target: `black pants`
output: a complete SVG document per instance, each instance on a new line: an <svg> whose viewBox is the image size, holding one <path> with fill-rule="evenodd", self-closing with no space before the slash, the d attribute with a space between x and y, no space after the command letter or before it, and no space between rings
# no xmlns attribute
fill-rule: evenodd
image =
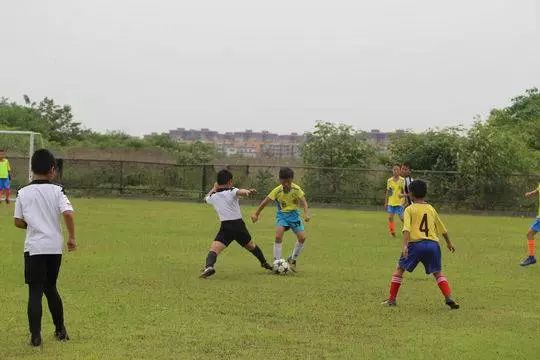
<svg viewBox="0 0 540 360"><path fill-rule="evenodd" d="M62 300L56 288L56 284L60 268L62 255L36 255L30 256L27 252L24 254L25 266L25 281L29 287L28 314L30 333L38 335L41 331L42 305L42 296L45 294L56 330L60 330L64 327L63 308Z"/></svg>

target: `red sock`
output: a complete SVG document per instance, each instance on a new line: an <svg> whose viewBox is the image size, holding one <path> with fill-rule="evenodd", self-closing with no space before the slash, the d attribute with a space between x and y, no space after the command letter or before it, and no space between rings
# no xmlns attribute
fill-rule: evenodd
<svg viewBox="0 0 540 360"><path fill-rule="evenodd" d="M529 256L535 256L535 240L533 239L529 239L528 242L528 252Z"/></svg>
<svg viewBox="0 0 540 360"><path fill-rule="evenodd" d="M388 223L390 232L393 233L395 232L395 224L394 222L389 220Z"/></svg>
<svg viewBox="0 0 540 360"><path fill-rule="evenodd" d="M402 282L402 278L401 276L397 274L393 274L392 277L390 285L390 291L389 300L390 300L394 301L396 298L400 287Z"/></svg>
<svg viewBox="0 0 540 360"><path fill-rule="evenodd" d="M449 298L451 295L451 290L448 282L445 276L444 275L440 275L436 280L439 287L442 293L445 297L445 298Z"/></svg>

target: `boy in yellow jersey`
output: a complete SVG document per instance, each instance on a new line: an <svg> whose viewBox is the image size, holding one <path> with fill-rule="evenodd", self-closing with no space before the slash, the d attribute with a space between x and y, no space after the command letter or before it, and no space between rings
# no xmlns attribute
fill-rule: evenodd
<svg viewBox="0 0 540 360"><path fill-rule="evenodd" d="M9 161L6 157L5 151L2 149L0 149L0 201L1 203L2 196L5 190L6 197L5 199L7 204L11 203L10 202L10 189L11 173L11 169Z"/></svg>
<svg viewBox="0 0 540 360"><path fill-rule="evenodd" d="M531 226L527 234L528 244L528 257L519 264L522 266L526 266L531 265L536 263L537 261L535 257L535 240L534 238L537 233L540 232L540 182L536 189L525 194L526 197L531 197L539 194L539 209L538 214L536 219Z"/></svg>
<svg viewBox="0 0 540 360"><path fill-rule="evenodd" d="M392 236L395 236L395 226L394 217L396 213L403 222L403 208L405 180L400 175L401 170L399 165L394 165L392 170L394 175L388 179L387 182L385 198L385 209L388 214L388 221L389 231Z"/></svg>
<svg viewBox="0 0 540 360"><path fill-rule="evenodd" d="M441 253L439 242L438 234L442 234L446 241L447 246L450 251L454 253L455 249L449 238L448 233L436 210L424 200L427 192L427 187L426 183L420 180L414 180L410 186L410 194L414 203L406 208L404 214L403 237L403 245L402 254L399 260L398 266L391 279L389 298L382 304L389 306L396 306L396 299L402 280L405 271L412 272L420 262L424 265L426 273L433 275L441 291L445 298L445 303L452 309L458 309L459 305L451 298L451 290L446 277L442 274L441 263Z"/></svg>
<svg viewBox="0 0 540 360"><path fill-rule="evenodd" d="M296 261L302 250L306 239L304 225L298 209L300 203L304 211L304 221L309 222L310 218L308 206L303 190L293 182L294 174L293 170L289 168L280 168L279 175L280 185L273 189L261 203L255 212L251 216L253 223L257 222L261 212L268 203L275 202L277 208L276 221L276 230L274 248L274 259L281 259L282 255L282 243L284 232L290 229L297 235L297 241L291 256L287 258L292 270L296 272Z"/></svg>

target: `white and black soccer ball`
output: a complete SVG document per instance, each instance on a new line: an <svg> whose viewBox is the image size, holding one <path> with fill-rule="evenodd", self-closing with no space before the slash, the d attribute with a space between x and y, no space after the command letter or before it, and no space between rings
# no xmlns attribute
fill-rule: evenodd
<svg viewBox="0 0 540 360"><path fill-rule="evenodd" d="M273 272L276 274L283 275L288 273L290 269L289 264L286 260L282 259L278 259L274 261L273 266Z"/></svg>

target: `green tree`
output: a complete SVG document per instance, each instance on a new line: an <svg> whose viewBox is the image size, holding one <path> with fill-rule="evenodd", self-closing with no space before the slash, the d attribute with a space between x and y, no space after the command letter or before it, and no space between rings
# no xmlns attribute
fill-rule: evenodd
<svg viewBox="0 0 540 360"><path fill-rule="evenodd" d="M314 132L308 136L306 141L301 149L301 154L305 165L313 165L321 167L360 167L365 168L370 166L374 158L375 151L371 145L364 139L362 134L354 130L351 126L343 124L336 124L328 122L317 122Z"/></svg>
<svg viewBox="0 0 540 360"><path fill-rule="evenodd" d="M360 171L356 168L367 168L371 166L375 157L375 150L364 138L362 134L354 130L351 126L342 124L335 124L327 122L318 122L313 133L309 135L301 150L302 157L305 164L324 168L306 170L302 180L302 184L310 195L311 199L322 202L354 201L355 198L367 196L362 191L367 191L369 180L366 172Z"/></svg>
<svg viewBox="0 0 540 360"><path fill-rule="evenodd" d="M398 163L409 162L413 169L445 171L456 171L458 168L458 161L459 157L462 152L465 139L462 129L457 127L451 127L440 130L436 129L432 129L422 133L409 133L394 135L389 146L390 158L393 162Z"/></svg>

